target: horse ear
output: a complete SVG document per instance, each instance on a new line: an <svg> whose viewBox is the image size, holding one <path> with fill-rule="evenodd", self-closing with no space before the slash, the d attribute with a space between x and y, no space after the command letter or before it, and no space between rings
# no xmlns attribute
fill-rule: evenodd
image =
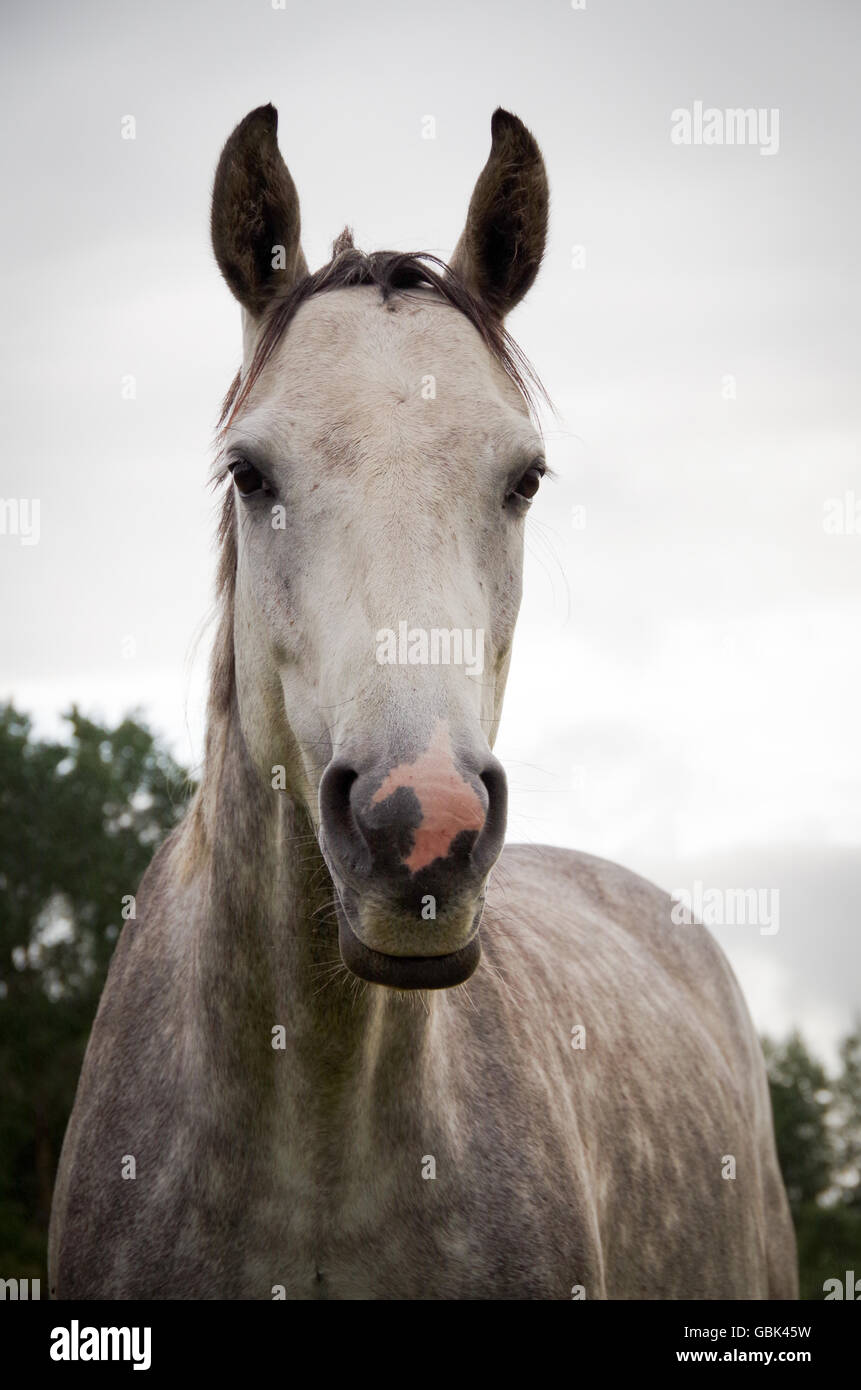
<svg viewBox="0 0 861 1390"><path fill-rule="evenodd" d="M212 243L218 265L232 293L254 318L259 317L276 291L287 289L308 270L300 244L300 218L298 193L277 146L277 110L270 104L251 111L234 130L221 154L214 181L211 218Z"/></svg>
<svg viewBox="0 0 861 1390"><path fill-rule="evenodd" d="M478 179L469 206L466 225L451 259L451 268L482 301L501 319L525 296L536 277L546 245L549 193L545 167L537 142L521 121L508 111L498 107L491 119L492 146L488 160Z"/></svg>

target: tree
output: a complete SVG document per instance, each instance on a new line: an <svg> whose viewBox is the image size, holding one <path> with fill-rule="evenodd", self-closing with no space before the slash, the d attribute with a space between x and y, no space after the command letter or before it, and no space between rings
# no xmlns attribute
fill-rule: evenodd
<svg viewBox="0 0 861 1390"><path fill-rule="evenodd" d="M797 1217L804 1204L816 1200L829 1186L834 1158L833 1140L828 1125L829 1109L833 1099L826 1074L821 1064L810 1055L799 1033L795 1031L779 1046L765 1039L763 1043L768 1068L776 1137L782 1172L793 1216Z"/></svg>
<svg viewBox="0 0 861 1390"><path fill-rule="evenodd" d="M836 1106L840 1121L837 1142L840 1165L839 1182L842 1201L861 1215L861 1020L856 1020L854 1031L842 1041L840 1054L843 1071L836 1084Z"/></svg>
<svg viewBox="0 0 861 1390"><path fill-rule="evenodd" d="M840 1053L843 1071L832 1081L796 1031L780 1045L762 1040L768 1066L778 1154L796 1229L802 1298L823 1299L826 1279L843 1279L847 1269L861 1274L861 1209L858 1166L861 1150L861 1044L857 1030L841 1044Z"/></svg>
<svg viewBox="0 0 861 1390"><path fill-rule="evenodd" d="M0 1131L0 1266L8 1277L46 1277L45 1246L54 1173L92 1021L123 916L123 899L133 895L158 842L180 820L190 788L186 775L143 723L128 717L112 730L87 719L74 708L65 717L70 729L66 741L37 740L28 717L8 705L0 708Z"/></svg>

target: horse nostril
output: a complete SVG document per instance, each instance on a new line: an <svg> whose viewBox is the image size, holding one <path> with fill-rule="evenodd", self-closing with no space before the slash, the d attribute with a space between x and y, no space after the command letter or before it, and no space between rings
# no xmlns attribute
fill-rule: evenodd
<svg viewBox="0 0 861 1390"><path fill-rule="evenodd" d="M324 772L320 785L320 814L326 843L334 856L344 868L364 873L370 865L370 852L352 809L351 794L360 774L346 762L333 761Z"/></svg>
<svg viewBox="0 0 861 1390"><path fill-rule="evenodd" d="M349 798L351 789L359 774L356 770L346 764L333 762L327 770L325 777L332 800L333 807L338 806L349 806Z"/></svg>
<svg viewBox="0 0 861 1390"><path fill-rule="evenodd" d="M507 779L501 764L492 757L478 776L487 795L487 811L484 825L472 850L473 863L485 873L490 869L501 851L507 822Z"/></svg>

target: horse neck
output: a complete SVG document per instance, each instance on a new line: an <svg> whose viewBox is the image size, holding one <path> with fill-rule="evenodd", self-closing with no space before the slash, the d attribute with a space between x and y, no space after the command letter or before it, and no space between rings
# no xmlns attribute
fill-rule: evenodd
<svg viewBox="0 0 861 1390"><path fill-rule="evenodd" d="M342 965L338 947L333 885L306 810L284 793L274 791L253 767L243 739L235 693L208 731L206 767L194 812L198 837L204 841L202 908L195 923L199 1016L205 1047L219 1073L232 1073L271 1091L273 1061L281 1058L295 1094L313 1097L312 1103L336 1103L340 1080L346 1093L364 1081L370 1085L393 1065L424 1067L438 1009L436 999L404 999L381 987L361 985ZM272 1048L275 1028L283 1028L283 1048Z"/></svg>

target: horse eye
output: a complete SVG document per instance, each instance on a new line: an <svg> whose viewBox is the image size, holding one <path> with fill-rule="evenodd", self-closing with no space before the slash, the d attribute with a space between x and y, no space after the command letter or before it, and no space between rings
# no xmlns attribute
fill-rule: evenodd
<svg viewBox="0 0 861 1390"><path fill-rule="evenodd" d="M539 463L535 463L527 470L514 489L512 495L528 500L532 499L538 491L540 483L545 471L544 466Z"/></svg>
<svg viewBox="0 0 861 1390"><path fill-rule="evenodd" d="M239 492L246 497L259 492L267 492L271 491L269 484L257 468L246 459L241 459L229 464L229 470Z"/></svg>

